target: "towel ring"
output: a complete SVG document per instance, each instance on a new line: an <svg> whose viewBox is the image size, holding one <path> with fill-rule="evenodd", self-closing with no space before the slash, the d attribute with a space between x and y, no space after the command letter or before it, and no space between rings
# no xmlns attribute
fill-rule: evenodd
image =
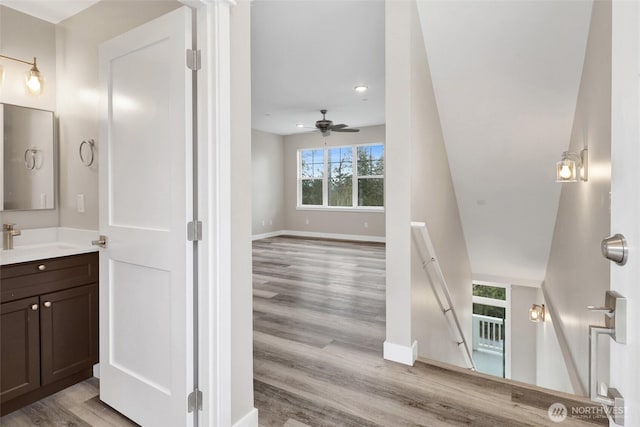
<svg viewBox="0 0 640 427"><path fill-rule="evenodd" d="M81 161L84 165L88 167L92 165L94 161L94 150L95 142L92 138L88 140L83 140L80 145L79 148L79 156ZM83 147L85 144L88 145L90 155L88 155L86 159L83 153Z"/></svg>
<svg viewBox="0 0 640 427"><path fill-rule="evenodd" d="M24 153L24 161L25 167L29 170L39 169L39 166L37 169L37 155L39 151L37 148L27 148Z"/></svg>

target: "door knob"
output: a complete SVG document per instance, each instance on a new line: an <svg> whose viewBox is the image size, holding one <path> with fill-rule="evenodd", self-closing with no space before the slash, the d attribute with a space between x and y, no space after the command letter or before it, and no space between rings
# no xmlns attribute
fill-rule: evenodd
<svg viewBox="0 0 640 427"><path fill-rule="evenodd" d="M92 245L97 246L104 248L106 247L107 243L107 237L104 235L100 235L98 240L94 240L90 243L92 243Z"/></svg>
<svg viewBox="0 0 640 427"><path fill-rule="evenodd" d="M43 305L45 306L43 307L50 308L52 306L52 302L49 301L45 301Z"/></svg>
<svg viewBox="0 0 640 427"><path fill-rule="evenodd" d="M606 238L602 241L601 246L601 250L604 257L620 265L624 265L626 263L628 256L628 248L626 240L623 235L619 234L614 235Z"/></svg>
<svg viewBox="0 0 640 427"><path fill-rule="evenodd" d="M37 311L38 309L38 304L32 304L31 306L31 310L33 311Z"/></svg>

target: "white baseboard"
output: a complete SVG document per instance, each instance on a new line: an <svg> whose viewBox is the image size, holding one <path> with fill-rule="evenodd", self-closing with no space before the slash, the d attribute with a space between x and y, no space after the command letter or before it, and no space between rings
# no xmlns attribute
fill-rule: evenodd
<svg viewBox="0 0 640 427"><path fill-rule="evenodd" d="M254 407L252 410L239 420L233 424L233 427L258 427L258 410Z"/></svg>
<svg viewBox="0 0 640 427"><path fill-rule="evenodd" d="M256 240L273 237L285 235L300 237L304 237L341 240L357 241L383 243L387 240L384 236L378 236L362 235L348 234L330 233L316 232L293 230L280 230L272 232L254 235L252 236L252 240Z"/></svg>
<svg viewBox="0 0 640 427"><path fill-rule="evenodd" d="M99 379L100 377L100 363L93 365L93 376Z"/></svg>
<svg viewBox="0 0 640 427"><path fill-rule="evenodd" d="M413 366L417 359L418 351L418 345L417 340L413 342L411 347L407 346L403 346L385 341L383 348L383 355L384 359L400 363L407 365Z"/></svg>
<svg viewBox="0 0 640 427"><path fill-rule="evenodd" d="M252 235L252 241L264 239L272 237L276 237L281 235L283 234L283 230L279 230L275 231Z"/></svg>

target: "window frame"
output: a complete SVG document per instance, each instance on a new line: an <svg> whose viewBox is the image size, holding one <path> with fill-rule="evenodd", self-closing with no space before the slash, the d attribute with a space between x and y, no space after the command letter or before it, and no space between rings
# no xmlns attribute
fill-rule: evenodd
<svg viewBox="0 0 640 427"><path fill-rule="evenodd" d="M385 212L385 206L358 206L358 179L382 179L385 186L386 162L384 162L383 175L358 175L358 169L357 152L359 147L376 146L382 146L384 155L386 156L386 147L384 142L376 142L372 143L348 144L330 146L302 148L297 148L297 197L296 210L334 211L347 212ZM352 152L352 206L329 206L329 149L351 148ZM302 181L310 178L302 178L302 151L311 151L318 150L323 149L323 171L322 182L322 205L306 205L302 204ZM384 199L384 188L383 186L383 201Z"/></svg>

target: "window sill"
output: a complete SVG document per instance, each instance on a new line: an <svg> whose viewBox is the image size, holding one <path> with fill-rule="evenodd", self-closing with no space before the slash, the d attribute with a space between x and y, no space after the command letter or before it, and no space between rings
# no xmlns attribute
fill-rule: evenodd
<svg viewBox="0 0 640 427"><path fill-rule="evenodd" d="M304 211L326 211L330 212L361 213L384 213L385 211L384 207L334 207L312 206L297 206L295 210Z"/></svg>

